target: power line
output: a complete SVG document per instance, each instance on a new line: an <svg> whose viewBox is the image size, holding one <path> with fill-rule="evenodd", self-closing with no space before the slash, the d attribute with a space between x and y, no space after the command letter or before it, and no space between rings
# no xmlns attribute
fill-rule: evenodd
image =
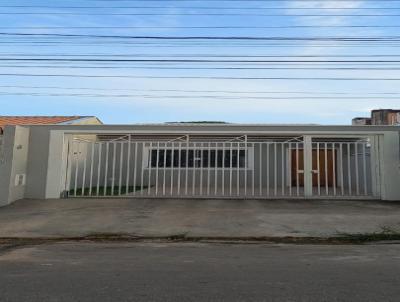
<svg viewBox="0 0 400 302"><path fill-rule="evenodd" d="M139 66L70 66L48 65L42 66L38 65L34 66L30 65L0 65L0 68L42 68L65 69L133 69L156 70L314 70L329 71L333 70L340 71L354 71L365 70L388 71L396 71L400 70L400 67L175 67L145 66L147 67Z"/></svg>
<svg viewBox="0 0 400 302"><path fill-rule="evenodd" d="M53 89L84 90L107 91L115 91L156 92L168 92L191 93L220 93L243 94L295 94L318 95L400 95L400 91L398 92L364 92L366 91L358 92L331 92L301 91L249 91L227 90L202 90L180 89L144 89L122 88L112 88L90 87L83 87L61 86L38 86L16 85L0 85L0 88L7 88L30 89Z"/></svg>
<svg viewBox="0 0 400 302"><path fill-rule="evenodd" d="M66 34L44 33L18 33L0 32L0 35L7 36L35 36L52 37L75 38L108 38L117 39L150 40L223 40L255 41L352 41L365 41L369 42L380 41L386 41L395 42L400 41L400 36L325 36L306 37L266 36L259 37L255 36L142 36L120 35L109 35L87 34Z"/></svg>
<svg viewBox="0 0 400 302"><path fill-rule="evenodd" d="M0 26L0 29L284 29L307 28L396 28L400 27L400 25L393 25L387 24L389 25L317 25L319 26L311 25L298 25L256 26L237 26L233 25L215 26Z"/></svg>
<svg viewBox="0 0 400 302"><path fill-rule="evenodd" d="M370 99L377 100L377 97L310 97L309 96L303 97L304 96L296 97L275 97L253 96L242 96L238 97L226 96L204 95L197 96L189 95L162 95L164 96L157 95L135 94L93 94L71 93L36 93L4 92L0 92L0 95L32 96L41 96L64 97L98 97L105 98L103 97L112 98L136 98L161 99L209 99L232 100L244 100L248 99L261 100L326 100L363 100ZM385 97L384 99L395 99L399 99L396 97ZM383 98L378 99L383 100Z"/></svg>
<svg viewBox="0 0 400 302"><path fill-rule="evenodd" d="M208 2L291 2L294 0L205 0ZM204 0L146 0L146 2L187 2L204 2ZM354 2L358 2L361 0L326 0L323 2L346 2L350 3ZM363 2L396 2L400 1L400 0L363 0ZM144 0L112 0L112 2L141 2ZM80 0L83 2L110 2L110 0ZM298 2L319 2L319 0L295 0ZM41 0L30 0L33 1L43 1ZM74 0L69 0L72 1L76 1ZM6 0L2 0L0 1L4 1Z"/></svg>
<svg viewBox="0 0 400 302"><path fill-rule="evenodd" d="M175 6L60 6L38 5L0 5L0 8L30 8L65 9L188 9L211 10L216 10L214 9L223 10L387 10L400 9L399 7L333 7L290 7L238 7L204 6L183 6L179 7Z"/></svg>
<svg viewBox="0 0 400 302"><path fill-rule="evenodd" d="M194 59L86 59L88 58L83 59L67 58L69 59L57 58L0 58L0 61L20 61L25 62L29 61L36 62L100 62L126 62L149 63L341 63L345 64L350 63L400 63L400 60L224 60Z"/></svg>
<svg viewBox="0 0 400 302"><path fill-rule="evenodd" d="M153 79L193 79L226 80L297 80L305 80L312 81L310 80L333 81L400 81L400 78L392 78L384 77L380 78L368 77L240 77L218 76L150 76L152 75L145 76L123 75L100 75L66 74L42 74L20 73L0 73L0 76L25 77L59 77L82 78L110 78Z"/></svg>
<svg viewBox="0 0 400 302"><path fill-rule="evenodd" d="M400 14L335 14L274 14L252 13L159 13L155 12L149 13L112 13L72 12L0 12L0 15L69 15L102 16L243 16L276 17L342 17L396 17L400 16Z"/></svg>
<svg viewBox="0 0 400 302"><path fill-rule="evenodd" d="M37 53L0 53L0 55L7 56L12 56L25 57L29 56L34 57L102 57L151 57L149 58L157 57L161 57L165 58L176 57L180 58L185 57L191 57L230 58L356 58L360 57L365 58L374 57L400 57L400 54L348 54L330 55L331 54L324 55L314 54L306 55L277 55L279 54L265 55L261 54L259 55L237 54L236 55L230 54L215 54L193 53L194 54L186 53L158 54L144 53L121 54L119 53L114 54L96 53L77 54L65 53L53 53L49 54Z"/></svg>

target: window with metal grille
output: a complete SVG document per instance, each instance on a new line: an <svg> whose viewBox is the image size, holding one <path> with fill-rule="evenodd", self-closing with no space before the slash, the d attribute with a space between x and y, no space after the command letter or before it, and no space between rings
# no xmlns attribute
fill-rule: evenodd
<svg viewBox="0 0 400 302"><path fill-rule="evenodd" d="M150 149L149 165L147 166L154 168L158 167L161 168L170 168L172 167L177 168L181 167L196 168L246 168L246 150L242 149L230 150L203 150L185 149L181 150L163 149Z"/></svg>

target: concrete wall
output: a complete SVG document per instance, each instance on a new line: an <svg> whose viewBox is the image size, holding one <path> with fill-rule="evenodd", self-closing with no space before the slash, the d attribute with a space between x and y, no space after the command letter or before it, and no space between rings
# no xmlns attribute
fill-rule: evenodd
<svg viewBox="0 0 400 302"><path fill-rule="evenodd" d="M31 127L29 142L30 148L28 156L28 171L27 175L26 198L45 198L47 176L48 162L49 148L50 136L50 132L44 128L36 127Z"/></svg>
<svg viewBox="0 0 400 302"><path fill-rule="evenodd" d="M22 127L16 126L18 127L6 127L4 132L3 141L3 145L0 156L0 206L6 205L16 200L24 198L26 187L25 183L27 178L28 155L29 149L29 128ZM17 175L20 181L16 180Z"/></svg>

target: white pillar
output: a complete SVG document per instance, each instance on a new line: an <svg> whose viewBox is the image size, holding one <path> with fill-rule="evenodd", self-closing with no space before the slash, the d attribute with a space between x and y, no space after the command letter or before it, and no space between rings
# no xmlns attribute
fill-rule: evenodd
<svg viewBox="0 0 400 302"><path fill-rule="evenodd" d="M305 197L312 197L313 194L312 189L313 191L312 182L312 137L310 136L304 136L304 149L303 147L304 153L303 151L304 157L304 191Z"/></svg>

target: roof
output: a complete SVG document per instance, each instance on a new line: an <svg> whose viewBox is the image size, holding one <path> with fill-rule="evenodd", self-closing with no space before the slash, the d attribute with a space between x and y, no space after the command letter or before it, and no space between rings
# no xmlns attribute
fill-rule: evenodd
<svg viewBox="0 0 400 302"><path fill-rule="evenodd" d="M61 124L85 118L89 118L89 116L0 116L0 133L3 133L4 126L9 125L40 125L57 124Z"/></svg>

